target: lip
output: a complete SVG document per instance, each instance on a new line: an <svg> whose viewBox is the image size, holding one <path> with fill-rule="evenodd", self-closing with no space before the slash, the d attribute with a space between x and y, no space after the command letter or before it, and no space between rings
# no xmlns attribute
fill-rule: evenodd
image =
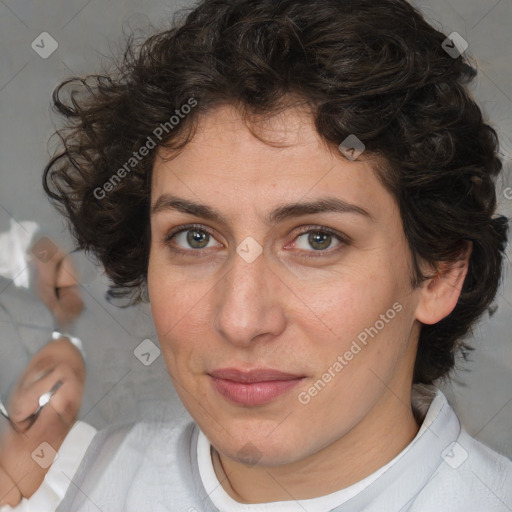
<svg viewBox="0 0 512 512"><path fill-rule="evenodd" d="M213 386L219 394L229 401L237 405L252 406L262 405L271 402L297 385L306 377L306 376L287 373L272 369L265 368L261 369L242 370L234 368L226 368L213 371L209 373Z"/></svg>

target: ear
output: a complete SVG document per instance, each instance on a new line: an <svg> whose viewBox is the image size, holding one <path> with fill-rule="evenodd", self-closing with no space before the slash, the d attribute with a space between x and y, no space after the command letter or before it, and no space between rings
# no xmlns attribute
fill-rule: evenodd
<svg viewBox="0 0 512 512"><path fill-rule="evenodd" d="M439 267L434 276L423 282L421 286L420 297L415 313L416 319L425 324L435 324L450 314L456 306L468 269L468 264L473 245L471 241L466 241L466 248L460 258L452 262L441 262Z"/></svg>

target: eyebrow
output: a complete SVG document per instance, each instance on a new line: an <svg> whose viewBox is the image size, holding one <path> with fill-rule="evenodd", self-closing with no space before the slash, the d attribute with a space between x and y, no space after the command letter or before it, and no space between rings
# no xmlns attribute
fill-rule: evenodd
<svg viewBox="0 0 512 512"><path fill-rule="evenodd" d="M286 219L319 213L331 212L336 213L349 213L362 216L373 222L376 220L367 210L359 206L334 197L326 197L313 201L292 203L280 205L267 214L266 221L271 225L276 224ZM173 210L203 218L223 224L228 224L223 216L216 210L206 205L196 203L192 201L167 194L163 194L157 200L151 208L151 215L155 215L166 211Z"/></svg>

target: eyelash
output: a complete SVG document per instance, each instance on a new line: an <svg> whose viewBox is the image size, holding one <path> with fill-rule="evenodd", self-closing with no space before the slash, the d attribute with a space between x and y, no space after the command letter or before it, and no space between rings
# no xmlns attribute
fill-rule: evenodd
<svg viewBox="0 0 512 512"><path fill-rule="evenodd" d="M302 257L311 258L321 257L326 254L331 255L337 252L347 245L351 244L351 239L347 236L340 233L330 228L319 226L304 226L297 235L296 238L307 233L314 232L331 235L341 243L333 249L314 251L306 251L300 250ZM208 234L215 239L214 235L210 230L199 224L190 224L181 227L168 233L164 241L165 243L172 252L189 256L198 257L202 257L202 253L207 249L193 249L187 250L175 247L170 244L171 240L177 235L187 231L194 230L200 231ZM315 254L305 255L304 252L309 253L317 253Z"/></svg>

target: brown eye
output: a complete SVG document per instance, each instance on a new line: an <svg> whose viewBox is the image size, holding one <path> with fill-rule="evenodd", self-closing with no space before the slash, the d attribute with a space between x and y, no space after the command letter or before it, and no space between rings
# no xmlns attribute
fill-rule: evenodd
<svg viewBox="0 0 512 512"><path fill-rule="evenodd" d="M332 235L328 234L324 232L311 232L308 237L308 244L316 250L323 250L329 248L330 245L333 238Z"/></svg>
<svg viewBox="0 0 512 512"><path fill-rule="evenodd" d="M296 247L302 250L310 252L319 251L327 251L327 250L341 245L342 240L340 236L325 230L315 229L317 230L310 230L303 233L298 236L295 243ZM336 242L334 246L332 242Z"/></svg>
<svg viewBox="0 0 512 512"><path fill-rule="evenodd" d="M186 234L186 241L192 248L201 249L206 247L210 239L210 235L204 231L196 230L189 230L185 232Z"/></svg>
<svg viewBox="0 0 512 512"><path fill-rule="evenodd" d="M165 242L172 251L191 254L202 249L207 249L215 247L216 245L222 247L222 244L218 244L212 234L208 231L199 227L193 226L189 226L169 234L166 238Z"/></svg>

